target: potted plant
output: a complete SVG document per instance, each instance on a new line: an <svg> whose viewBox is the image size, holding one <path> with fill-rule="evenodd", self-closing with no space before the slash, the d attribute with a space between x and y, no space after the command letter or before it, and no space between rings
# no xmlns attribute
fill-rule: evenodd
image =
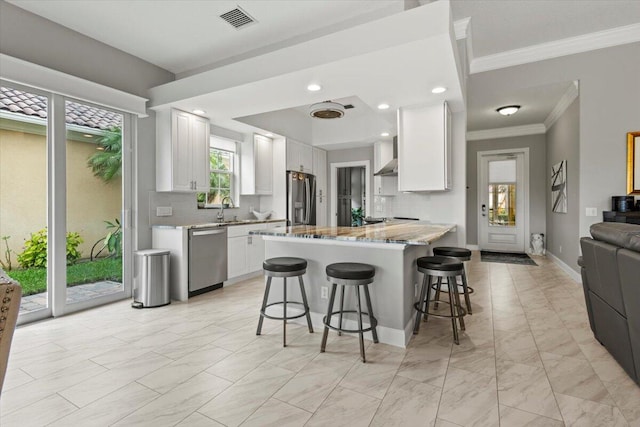
<svg viewBox="0 0 640 427"><path fill-rule="evenodd" d="M362 226L364 215L362 208L352 208L351 211L351 215L352 219L351 226Z"/></svg>

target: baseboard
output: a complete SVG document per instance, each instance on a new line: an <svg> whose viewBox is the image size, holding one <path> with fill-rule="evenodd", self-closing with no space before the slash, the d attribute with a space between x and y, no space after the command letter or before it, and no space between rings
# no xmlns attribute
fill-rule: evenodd
<svg viewBox="0 0 640 427"><path fill-rule="evenodd" d="M263 275L263 270L259 270L254 272L248 273L244 275L235 277L226 281L224 281L224 287L227 287L243 281Z"/></svg>
<svg viewBox="0 0 640 427"><path fill-rule="evenodd" d="M473 251L479 251L480 249L478 245L472 245L468 244L467 243L466 248Z"/></svg>
<svg viewBox="0 0 640 427"><path fill-rule="evenodd" d="M557 265L564 271L574 280L579 284L582 284L581 275L573 269L563 261L552 253L547 250L546 255Z"/></svg>

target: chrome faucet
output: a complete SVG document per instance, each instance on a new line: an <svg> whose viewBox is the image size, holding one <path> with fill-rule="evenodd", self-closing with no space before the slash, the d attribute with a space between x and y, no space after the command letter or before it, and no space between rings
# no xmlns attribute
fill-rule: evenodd
<svg viewBox="0 0 640 427"><path fill-rule="evenodd" d="M231 206L231 207L235 207L232 200L229 196L225 196L221 201L221 205L220 210L217 215L216 217L218 222L223 222L225 221L224 216L224 208L225 200L229 200L228 201Z"/></svg>

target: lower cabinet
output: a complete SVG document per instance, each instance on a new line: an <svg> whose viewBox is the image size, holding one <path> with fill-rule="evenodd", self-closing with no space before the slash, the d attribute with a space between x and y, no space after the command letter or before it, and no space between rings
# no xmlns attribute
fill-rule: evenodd
<svg viewBox="0 0 640 427"><path fill-rule="evenodd" d="M284 226L286 222L278 222L276 223L265 223L250 225L229 226L228 233L228 279L232 279L238 277L261 270L263 262L265 258L265 251L263 238L259 235L249 235L250 231L276 227Z"/></svg>

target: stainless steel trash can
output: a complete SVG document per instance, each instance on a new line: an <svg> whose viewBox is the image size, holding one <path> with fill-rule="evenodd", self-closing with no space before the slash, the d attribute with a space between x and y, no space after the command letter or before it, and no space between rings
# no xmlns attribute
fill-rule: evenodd
<svg viewBox="0 0 640 427"><path fill-rule="evenodd" d="M170 304L169 272L170 258L170 251L163 249L149 249L135 252L134 269L134 281L133 300L132 307L137 308L157 307Z"/></svg>

